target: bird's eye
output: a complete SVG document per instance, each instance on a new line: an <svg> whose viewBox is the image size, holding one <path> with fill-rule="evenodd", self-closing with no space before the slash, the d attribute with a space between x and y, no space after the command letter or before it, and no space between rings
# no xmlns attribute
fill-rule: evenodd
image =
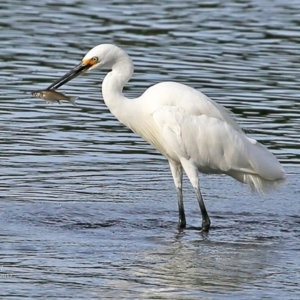
<svg viewBox="0 0 300 300"><path fill-rule="evenodd" d="M95 56L93 57L92 58L93 63L94 62L98 62L98 58L99 57Z"/></svg>

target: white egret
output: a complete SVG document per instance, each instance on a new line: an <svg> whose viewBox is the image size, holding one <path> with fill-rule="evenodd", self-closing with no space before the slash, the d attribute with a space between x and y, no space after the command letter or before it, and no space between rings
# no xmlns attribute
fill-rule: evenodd
<svg viewBox="0 0 300 300"><path fill-rule="evenodd" d="M131 58L120 48L111 44L100 44L92 49L85 55L80 64L49 86L48 89L56 89L81 74L94 69L103 68L112 70L105 76L102 85L103 100L111 112L117 119L152 145L163 155L168 159L177 192L179 213L179 227L186 227L186 222L182 191L182 182L183 170L185 171L195 191L202 215L202 231L208 231L211 223L202 197L199 185L198 172L220 174L226 174L241 182L249 185L261 193L265 188L285 178L285 171L274 155L265 147L253 139L247 137L225 108L213 101L202 93L188 86L174 82L162 82L149 87L139 98L129 99L123 96L122 91L124 86L130 79L133 73L133 64Z"/></svg>

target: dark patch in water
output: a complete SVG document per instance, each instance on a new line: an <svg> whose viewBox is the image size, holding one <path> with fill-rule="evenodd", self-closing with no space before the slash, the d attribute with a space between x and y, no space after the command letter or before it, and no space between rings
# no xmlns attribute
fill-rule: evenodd
<svg viewBox="0 0 300 300"><path fill-rule="evenodd" d="M61 226L64 228L71 229L95 229L109 227L115 226L118 222L116 221L104 221L106 222L98 223L80 222L78 222L71 224Z"/></svg>

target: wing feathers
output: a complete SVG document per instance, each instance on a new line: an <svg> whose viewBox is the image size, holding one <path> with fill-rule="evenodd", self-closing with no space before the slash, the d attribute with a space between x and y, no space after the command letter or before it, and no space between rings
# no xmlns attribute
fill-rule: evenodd
<svg viewBox="0 0 300 300"><path fill-rule="evenodd" d="M200 171L210 173L226 173L237 179L239 173L256 175L267 180L276 180L284 178L284 170L274 155L265 147L253 139L248 138L244 133L237 130L225 121L204 115L195 116L188 113L183 109L173 106L164 106L153 113L153 118L161 133L167 151L167 155L174 159L176 153L178 161L181 157L193 161Z"/></svg>

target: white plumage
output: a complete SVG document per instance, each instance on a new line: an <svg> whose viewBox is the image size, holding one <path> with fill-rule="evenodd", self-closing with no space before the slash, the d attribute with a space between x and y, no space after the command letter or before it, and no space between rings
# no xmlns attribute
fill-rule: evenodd
<svg viewBox="0 0 300 300"><path fill-rule="evenodd" d="M50 86L57 88L81 73L96 68L107 68L112 69L105 78L102 85L103 98L110 111L123 123L151 144L168 159L177 190L179 211L179 226L184 228L186 224L182 193L182 169L184 169L195 190L202 214L202 230L207 231L210 226L210 220L205 207L199 187L198 172L207 173L226 174L241 182L248 184L259 192L283 179L285 175L285 171L276 158L267 148L253 139L247 137L225 108L210 99L201 92L182 84L174 82L165 82L159 83L149 88L139 97L135 99L128 99L123 96L122 91L123 87L131 77L133 72L133 65L129 56L121 49L114 45L103 44L95 47L86 54L80 65Z"/></svg>

